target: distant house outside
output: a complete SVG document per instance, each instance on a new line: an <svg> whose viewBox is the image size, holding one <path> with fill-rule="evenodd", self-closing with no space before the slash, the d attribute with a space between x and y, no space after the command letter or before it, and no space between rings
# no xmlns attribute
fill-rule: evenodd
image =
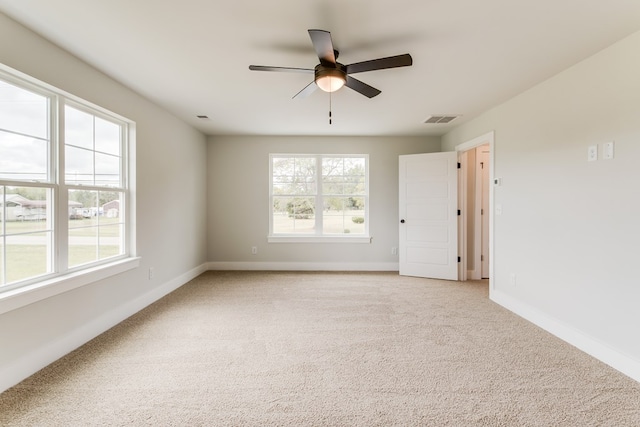
<svg viewBox="0 0 640 427"><path fill-rule="evenodd" d="M47 200L31 200L19 194L4 194L4 200L0 199L0 209L4 209L6 221L20 221L43 220L47 218ZM77 210L82 208L82 204L74 201L69 201L69 217L72 218L76 214Z"/></svg>
<svg viewBox="0 0 640 427"><path fill-rule="evenodd" d="M112 201L105 203L102 207L103 215L104 215L108 218L115 218L119 217L120 205L120 200L112 200Z"/></svg>

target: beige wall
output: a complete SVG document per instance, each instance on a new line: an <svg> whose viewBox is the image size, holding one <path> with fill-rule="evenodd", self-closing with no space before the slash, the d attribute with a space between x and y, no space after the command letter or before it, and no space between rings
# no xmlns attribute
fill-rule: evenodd
<svg viewBox="0 0 640 427"><path fill-rule="evenodd" d="M640 233L640 167L640 54L640 33L636 33L442 137L444 150L451 150L459 144L490 131L495 131L495 176L502 178L503 185L495 188L495 204L502 206L502 216L495 216L494 253L494 296L537 319L539 324L555 325L555 329L573 337L574 344L583 339L595 353L600 352L611 360L617 354L623 358L630 372L640 379L640 341L638 337L640 289L637 270ZM602 143L615 140L615 160L602 160ZM587 148L596 143L599 147L599 161L587 163ZM510 279L512 274L516 275L515 286Z"/></svg>
<svg viewBox="0 0 640 427"><path fill-rule="evenodd" d="M142 267L0 315L0 390L50 362L138 309L187 272L206 263L206 244L205 240L206 212L206 137L157 106L1 14L0 16L0 62L11 67L133 120L137 126L137 247ZM148 280L148 267L155 267L155 279Z"/></svg>
<svg viewBox="0 0 640 427"><path fill-rule="evenodd" d="M209 137L207 154L208 174L208 260L217 263L241 263L234 266L246 268L266 268L285 262L291 268L301 268L312 263L344 264L357 263L362 268L397 269L398 257L391 254L391 248L398 246L398 155L439 151L440 139L431 137L217 137ZM369 154L370 179L370 233L373 239L371 244L341 244L319 243L313 244L267 243L269 206L268 202L269 182L269 153ZM251 246L258 246L258 255L251 255Z"/></svg>

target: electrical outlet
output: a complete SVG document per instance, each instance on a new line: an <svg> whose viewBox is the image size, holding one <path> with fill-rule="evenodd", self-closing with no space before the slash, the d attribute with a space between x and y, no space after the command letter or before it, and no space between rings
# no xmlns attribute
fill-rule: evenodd
<svg viewBox="0 0 640 427"><path fill-rule="evenodd" d="M588 155L587 159L589 162L596 161L598 158L598 147L597 145L593 145L588 147Z"/></svg>
<svg viewBox="0 0 640 427"><path fill-rule="evenodd" d="M516 286L516 275L515 273L511 273L510 276L510 282L511 286Z"/></svg>
<svg viewBox="0 0 640 427"><path fill-rule="evenodd" d="M258 253L258 249L257 246L253 246L251 249L251 253L254 255L256 255Z"/></svg>
<svg viewBox="0 0 640 427"><path fill-rule="evenodd" d="M154 278L154 273L155 275L154 268L152 267L150 267L148 273L148 279L150 280Z"/></svg>
<svg viewBox="0 0 640 427"><path fill-rule="evenodd" d="M614 142L607 142L603 144L603 159L606 160L610 160L614 158Z"/></svg>
<svg viewBox="0 0 640 427"><path fill-rule="evenodd" d="M397 249L399 248L395 247L392 247L391 250L391 254L393 255L397 255Z"/></svg>

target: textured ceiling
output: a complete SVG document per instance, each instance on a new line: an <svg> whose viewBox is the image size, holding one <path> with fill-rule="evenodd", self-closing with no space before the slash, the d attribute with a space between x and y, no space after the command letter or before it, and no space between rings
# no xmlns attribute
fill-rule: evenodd
<svg viewBox="0 0 640 427"><path fill-rule="evenodd" d="M481 0L274 0L263 2L252 0L185 0L181 1L133 0L89 1L85 0L0 0L1 11L174 113L207 134L312 135L439 135L525 90L640 29L640 0ZM372 100L346 88L332 95L333 125L328 125L329 95L319 90L303 100L291 98L313 78L305 74L257 72L248 70L249 64L312 68L319 62L306 31L313 28L328 30L344 64L410 52L414 63L412 67L362 73L356 77L383 92ZM450 124L425 125L424 121L432 114L462 114ZM210 116L208 120L196 119L197 114Z"/></svg>

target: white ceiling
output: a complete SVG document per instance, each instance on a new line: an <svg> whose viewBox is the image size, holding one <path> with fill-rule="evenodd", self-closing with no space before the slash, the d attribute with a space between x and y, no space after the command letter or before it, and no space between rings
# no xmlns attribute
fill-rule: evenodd
<svg viewBox="0 0 640 427"><path fill-rule="evenodd" d="M440 135L640 29L640 0L266 0L118 0L98 1L76 0L0 0L1 11L174 113L207 134L314 135ZM414 66L359 74L357 78L383 91L371 100L345 87L332 95L333 125L328 124L329 95L319 90L305 99L290 99L313 78L305 74L258 72L248 70L249 64L312 68L318 63L307 29L328 29L344 64L410 52ZM424 120L432 114L462 114L449 125L425 125ZM197 119L195 115L208 115L208 120Z"/></svg>

